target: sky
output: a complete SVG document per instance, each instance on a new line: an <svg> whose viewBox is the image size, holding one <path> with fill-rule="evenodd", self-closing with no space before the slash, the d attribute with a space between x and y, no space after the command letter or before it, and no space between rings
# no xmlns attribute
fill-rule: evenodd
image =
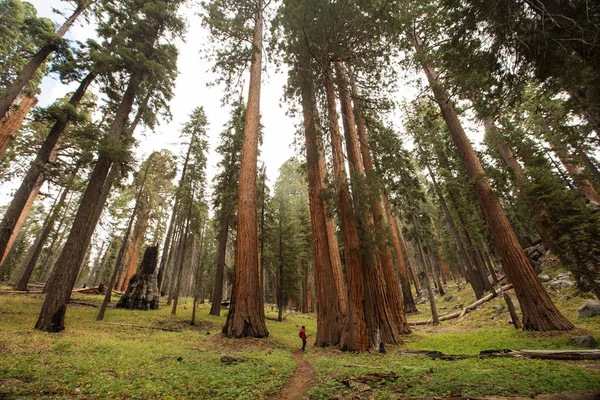
<svg viewBox="0 0 600 400"><path fill-rule="evenodd" d="M170 107L173 118L169 121L161 121L154 131L139 127L134 134L139 143L135 151L138 163L148 157L151 152L167 148L175 153L183 154L185 143L180 143L179 132L193 109L199 106L204 106L209 124L208 130L210 150L208 158L207 175L210 181L217 171L216 165L220 158L214 150L219 141L219 136L230 116L230 108L221 104L223 87L206 85L216 78L210 71L211 65L209 61L203 59L200 50L206 46L210 46L210 40L205 29L201 26L201 18L197 14L199 6L182 8L182 14L188 22L188 29L185 42L179 43L179 56L178 63L179 73ZM286 81L286 74L282 72L275 72L273 67L267 63L267 70L263 73L261 95L261 109L264 138L259 161L265 162L269 183L272 187L278 175L278 170L285 160L295 155L291 147L296 129L295 125L300 122L286 115L286 110L282 106L283 87ZM43 79L38 106L45 107L76 88L78 84L64 85L54 75ZM48 17L58 24L63 23L64 17L52 12L53 7L60 10L67 16L73 8L67 3L59 0L27 0L37 8L39 16ZM67 39L83 41L95 35L93 24L79 20L66 35ZM0 196L0 206L10 201L8 190L2 190ZM247 88L243 88L246 97Z"/></svg>

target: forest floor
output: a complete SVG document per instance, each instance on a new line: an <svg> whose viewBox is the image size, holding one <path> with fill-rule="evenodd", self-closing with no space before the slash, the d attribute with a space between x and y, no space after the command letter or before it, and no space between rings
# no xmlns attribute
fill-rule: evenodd
<svg viewBox="0 0 600 400"><path fill-rule="evenodd" d="M58 335L32 330L44 298L39 294L11 294L8 287L0 287L0 399L59 398L107 399L188 399L376 399L417 398L534 398L550 400L549 394L564 393L562 399L600 399L600 361L563 361L514 358L478 358L479 351L494 349L534 349L539 350L584 349L570 342L573 336L588 334L600 341L600 317L576 320L577 308L587 299L572 288L550 292L559 309L578 327L575 331L538 333L516 330L508 322L509 314L500 295L462 318L445 321L438 326L416 326L403 344L386 347L387 353L343 353L334 348L324 349L310 346L316 329L315 314L286 313L283 323L267 319L270 336L266 339L226 339L220 332L226 313L220 317L208 316L209 304L199 305L196 326L191 326L191 300L182 298L176 316L172 316L170 307L162 304L159 311L133 311L108 309L104 323L94 321L103 296L75 294L66 314L66 330ZM442 315L459 310L474 301L471 291L449 283L446 296L437 298L438 312ZM427 350L474 357L451 361L431 358L424 355L407 356L406 351ZM409 321L426 320L430 317L427 303L418 305L420 313L409 316ZM298 351L301 344L298 334L301 325L306 326L309 344L305 353ZM223 362L222 356L233 356L236 362ZM277 315L268 306L267 315L273 318Z"/></svg>

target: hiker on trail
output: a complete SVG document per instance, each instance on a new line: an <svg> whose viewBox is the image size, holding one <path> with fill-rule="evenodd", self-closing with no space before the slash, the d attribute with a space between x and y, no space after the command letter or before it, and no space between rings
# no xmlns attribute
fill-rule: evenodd
<svg viewBox="0 0 600 400"><path fill-rule="evenodd" d="M305 351L306 343L307 336L305 330L305 326L302 326L300 332L299 331L299 336L302 340L302 346L301 350L304 351Z"/></svg>

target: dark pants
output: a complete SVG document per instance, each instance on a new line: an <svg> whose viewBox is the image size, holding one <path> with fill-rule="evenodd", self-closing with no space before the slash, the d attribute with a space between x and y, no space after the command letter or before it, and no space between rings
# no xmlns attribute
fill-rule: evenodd
<svg viewBox="0 0 600 400"><path fill-rule="evenodd" d="M302 349L300 350L305 351L306 343L306 339L302 339Z"/></svg>

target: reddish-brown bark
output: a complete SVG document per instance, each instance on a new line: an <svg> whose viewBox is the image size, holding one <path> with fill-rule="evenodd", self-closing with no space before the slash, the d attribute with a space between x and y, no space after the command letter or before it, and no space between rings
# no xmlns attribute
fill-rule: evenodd
<svg viewBox="0 0 600 400"><path fill-rule="evenodd" d="M365 296L363 265L360 252L358 229L350 195L348 185L338 121L338 115L336 109L335 97L331 73L328 73L325 79L325 88L327 100L328 117L333 159L333 167L340 212L344 244L344 250L348 295L348 306L343 326L342 334L340 340L340 348L344 351L366 351L369 347L369 335L365 321L365 312L364 308Z"/></svg>
<svg viewBox="0 0 600 400"><path fill-rule="evenodd" d="M8 144L22 124L24 119L31 109L33 107L37 104L38 101L33 94L26 94L26 95L16 99L17 104L13 105L13 110L10 110L4 117L0 119L0 158L3 158Z"/></svg>
<svg viewBox="0 0 600 400"><path fill-rule="evenodd" d="M319 123L314 88L311 75L306 65L303 65L301 91L304 126L309 189L309 202L311 221L315 279L317 299L319 306L317 310L317 331L314 345L322 347L337 345L340 341L344 318L347 306L345 290L341 274L341 263L338 252L337 257L339 264L339 276L335 275L330 249L330 244L327 227L326 205L323 198L325 190L324 175L324 160L321 136L321 128ZM336 238L335 247L336 254L338 251ZM303 286L305 293L308 288ZM339 301L341 296L343 303Z"/></svg>
<svg viewBox="0 0 600 400"><path fill-rule="evenodd" d="M260 276L258 262L258 252L256 198L257 160L260 117L260 92L261 88L263 7L262 0L258 0L253 39L253 52L250 73L249 91L245 119L238 194L238 229L236 243L234 285L230 310L222 333L229 337L267 337L269 333L265 323L264 307L260 286Z"/></svg>

